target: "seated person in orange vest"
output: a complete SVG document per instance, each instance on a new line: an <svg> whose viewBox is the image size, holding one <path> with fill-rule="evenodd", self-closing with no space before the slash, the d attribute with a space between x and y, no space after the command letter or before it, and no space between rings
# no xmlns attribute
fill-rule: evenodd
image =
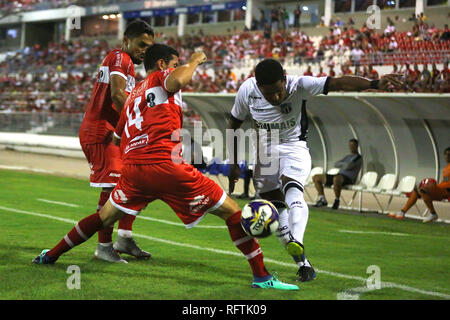
<svg viewBox="0 0 450 320"><path fill-rule="evenodd" d="M437 220L438 216L434 208L432 201L440 201L447 198L450 202L450 147L444 150L444 155L447 165L443 170L443 175L442 182L438 184L435 179L429 178L423 179L419 185L419 187L415 187L409 196L408 200L403 209L397 213L389 213L388 216L399 219L403 219L407 211L416 203L419 198L422 198L430 212L430 216L423 220L424 223L432 222Z"/></svg>
<svg viewBox="0 0 450 320"><path fill-rule="evenodd" d="M359 142L355 139L351 139L349 142L350 154L346 156L342 159L335 163L335 167L340 168L339 172L335 175L323 174L314 175L313 180L314 184L318 193L318 200L314 207L320 207L325 206L328 204L324 195L324 190L323 186L329 186L333 185L335 196L336 197L332 207L334 210L339 208L340 197L341 191L343 186L355 183L362 165L362 158L358 151Z"/></svg>

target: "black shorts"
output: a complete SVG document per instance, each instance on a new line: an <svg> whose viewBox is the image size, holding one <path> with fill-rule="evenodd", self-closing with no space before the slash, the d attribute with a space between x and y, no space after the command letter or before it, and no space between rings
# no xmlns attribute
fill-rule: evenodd
<svg viewBox="0 0 450 320"><path fill-rule="evenodd" d="M326 174L326 179L325 186L330 187L332 184L333 186L333 179L335 175L332 175ZM344 175L341 175L344 179L342 186L349 185L353 184L353 181L351 179Z"/></svg>

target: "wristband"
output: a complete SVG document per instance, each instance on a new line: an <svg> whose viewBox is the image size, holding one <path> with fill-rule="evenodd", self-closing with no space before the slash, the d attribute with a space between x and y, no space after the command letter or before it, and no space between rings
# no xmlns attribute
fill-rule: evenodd
<svg viewBox="0 0 450 320"><path fill-rule="evenodd" d="M378 90L379 88L379 80L372 80L371 79L369 88L372 89Z"/></svg>

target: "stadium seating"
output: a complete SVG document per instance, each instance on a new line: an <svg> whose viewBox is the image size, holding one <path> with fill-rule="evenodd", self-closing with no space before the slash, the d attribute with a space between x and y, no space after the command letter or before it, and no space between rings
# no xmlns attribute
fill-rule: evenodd
<svg viewBox="0 0 450 320"><path fill-rule="evenodd" d="M307 187L312 186L314 185L313 180L312 180L315 175L319 174L323 174L324 171L322 167L315 167L313 168L312 168L308 177L305 183L305 190L304 188L305 193L308 197L311 202L314 201L314 200L309 193L307 189Z"/></svg>
<svg viewBox="0 0 450 320"><path fill-rule="evenodd" d="M389 199L386 208L381 213L388 212L388 211L393 198L397 196L398 197L406 197L406 193L412 192L415 186L416 181L416 177L412 176L404 176L400 181L396 189L392 190L386 190L381 192L380 194L389 196Z"/></svg>
<svg viewBox="0 0 450 320"><path fill-rule="evenodd" d="M351 207L357 193L358 195L359 192L359 198L358 209L361 213L362 207L362 194L365 189L371 188L375 186L377 181L378 175L376 172L372 171L367 171L369 172L364 173L359 183L354 185L348 185L343 187L343 189L348 190L354 191L350 201L347 205Z"/></svg>
<svg viewBox="0 0 450 320"><path fill-rule="evenodd" d="M364 192L371 193L374 197L377 203L380 208L381 212L383 212L383 207L380 202L376 194L380 194L384 192L388 192L393 190L395 186L396 181L396 177L395 174L388 173L388 174L383 175L378 184L376 187L368 187L362 190Z"/></svg>

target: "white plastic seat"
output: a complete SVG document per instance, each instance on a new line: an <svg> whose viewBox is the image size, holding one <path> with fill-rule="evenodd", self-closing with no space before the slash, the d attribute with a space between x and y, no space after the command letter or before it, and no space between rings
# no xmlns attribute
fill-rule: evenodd
<svg viewBox="0 0 450 320"><path fill-rule="evenodd" d="M312 180L315 175L319 174L323 174L324 171L322 167L314 167L311 171L307 179L306 179L304 191L305 193L308 197L310 201L312 201L312 197L311 196L306 188L306 186L314 185Z"/></svg>
<svg viewBox="0 0 450 320"><path fill-rule="evenodd" d="M382 192L382 194L395 195L400 195L406 193L412 192L414 188L416 181L416 177L414 176L404 176L400 181L396 189L394 190L387 190Z"/></svg>
<svg viewBox="0 0 450 320"><path fill-rule="evenodd" d="M363 175L359 184L355 185L351 185L349 188L350 190L361 191L361 190L374 187L377 181L378 174L376 172L372 171L368 171Z"/></svg>
<svg viewBox="0 0 450 320"><path fill-rule="evenodd" d="M315 168L311 169L310 173L305 183L305 185L309 185L312 184L312 180L315 175L319 174L323 174L323 170L324 171L322 167L313 167Z"/></svg>
<svg viewBox="0 0 450 320"><path fill-rule="evenodd" d="M376 172L372 171L367 171L362 177L359 183L358 184L345 186L344 189L350 190L354 191L351 199L348 205L349 206L351 206L354 200L357 193L359 193L359 202L358 209L361 213L362 209L362 193L365 189L370 187L374 187L377 181L378 175Z"/></svg>
<svg viewBox="0 0 450 320"><path fill-rule="evenodd" d="M381 194L390 196L387 206L384 210L381 211L386 212L390 211L389 210L390 205L394 196L401 196L406 197L405 193L408 193L413 191L415 186L416 181L416 177L414 176L404 176L400 181L396 189L392 190L387 190L380 193Z"/></svg>
<svg viewBox="0 0 450 320"><path fill-rule="evenodd" d="M330 168L327 172L328 175L336 175L338 174L340 169L338 168L332 168L331 170Z"/></svg>
<svg viewBox="0 0 450 320"><path fill-rule="evenodd" d="M393 174L388 173L388 174L383 175L378 184L376 187L369 187L364 190L368 192L379 193L384 191L393 190L395 185L396 179L395 175Z"/></svg>

